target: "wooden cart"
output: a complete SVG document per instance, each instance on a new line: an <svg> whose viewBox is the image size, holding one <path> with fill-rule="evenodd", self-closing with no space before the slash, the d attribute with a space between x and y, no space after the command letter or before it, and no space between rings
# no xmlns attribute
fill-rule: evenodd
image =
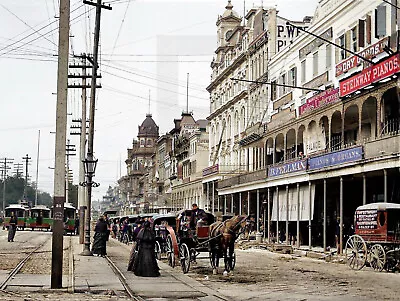
<svg viewBox="0 0 400 301"><path fill-rule="evenodd" d="M345 253L347 264L353 269L361 269L368 263L375 271L381 271L384 269L391 271L399 267L400 261L400 204L394 203L371 203L357 208L355 212L354 222L355 228L355 234L349 237L346 244Z"/></svg>

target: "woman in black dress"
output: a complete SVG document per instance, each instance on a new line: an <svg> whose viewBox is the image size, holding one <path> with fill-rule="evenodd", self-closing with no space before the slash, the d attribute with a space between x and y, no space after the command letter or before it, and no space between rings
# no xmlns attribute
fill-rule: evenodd
<svg viewBox="0 0 400 301"><path fill-rule="evenodd" d="M92 250L93 254L96 254L100 256L104 256L107 255L106 250L106 241L107 243L109 233L108 228L108 224L104 218L105 217L101 216L98 221L95 227L94 241L93 243Z"/></svg>
<svg viewBox="0 0 400 301"><path fill-rule="evenodd" d="M136 276L149 277L156 277L160 276L159 268L156 260L155 251L155 235L154 231L150 228L150 222L146 221L143 225L143 227L140 231L137 236L137 247L138 251L134 259L133 271Z"/></svg>

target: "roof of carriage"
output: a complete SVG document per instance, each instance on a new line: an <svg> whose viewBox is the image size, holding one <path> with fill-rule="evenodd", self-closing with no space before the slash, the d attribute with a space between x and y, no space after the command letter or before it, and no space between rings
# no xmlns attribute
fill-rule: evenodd
<svg viewBox="0 0 400 301"><path fill-rule="evenodd" d="M396 209L400 209L400 204L396 203L388 203L382 202L378 202L376 203L372 203L360 206L356 209L357 211L362 210L379 210Z"/></svg>
<svg viewBox="0 0 400 301"><path fill-rule="evenodd" d="M46 207L48 206L42 205L38 205L33 207L32 206L31 210L41 210L50 211L50 208Z"/></svg>
<svg viewBox="0 0 400 301"><path fill-rule="evenodd" d="M5 208L5 210L10 209L19 209L28 210L28 208L20 204L10 204L9 206Z"/></svg>

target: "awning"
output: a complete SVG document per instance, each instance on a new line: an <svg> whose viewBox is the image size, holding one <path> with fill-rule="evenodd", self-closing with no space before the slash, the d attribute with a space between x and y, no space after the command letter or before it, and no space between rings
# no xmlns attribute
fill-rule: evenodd
<svg viewBox="0 0 400 301"><path fill-rule="evenodd" d="M299 187L300 193L300 212L299 221L308 221L310 216L310 202L309 185L303 185ZM293 187L288 190L289 202L289 221L297 221L297 213L298 209L297 202L297 187ZM279 189L279 221L287 221L287 212L286 189ZM274 191L273 198L272 213L271 220L276 222L277 218L277 196L276 191ZM311 221L313 218L314 209L315 189L315 184L311 184Z"/></svg>

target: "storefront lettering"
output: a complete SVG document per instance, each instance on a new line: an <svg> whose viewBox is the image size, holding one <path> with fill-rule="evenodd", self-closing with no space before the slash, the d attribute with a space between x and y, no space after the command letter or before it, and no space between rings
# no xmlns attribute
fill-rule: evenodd
<svg viewBox="0 0 400 301"><path fill-rule="evenodd" d="M306 170L307 166L307 160L302 160L300 161L296 161L285 164L278 166L269 167L268 170L268 176L271 177L285 174L299 171Z"/></svg>
<svg viewBox="0 0 400 301"><path fill-rule="evenodd" d="M310 170L323 168L340 164L345 163L356 161L362 159L362 147L357 147L350 149L344 150L320 156L311 158L309 160L309 168Z"/></svg>
<svg viewBox="0 0 400 301"><path fill-rule="evenodd" d="M375 82L388 77L400 71L399 56L398 54L387 59L376 65L372 66L367 69L363 70L361 73L344 80L340 82L340 96L342 97L354 92L371 84Z"/></svg>
<svg viewBox="0 0 400 301"><path fill-rule="evenodd" d="M329 104L334 103L339 101L339 89L337 88L335 89L330 89L322 92L308 99L307 99L306 103L299 107L299 115L306 113Z"/></svg>

